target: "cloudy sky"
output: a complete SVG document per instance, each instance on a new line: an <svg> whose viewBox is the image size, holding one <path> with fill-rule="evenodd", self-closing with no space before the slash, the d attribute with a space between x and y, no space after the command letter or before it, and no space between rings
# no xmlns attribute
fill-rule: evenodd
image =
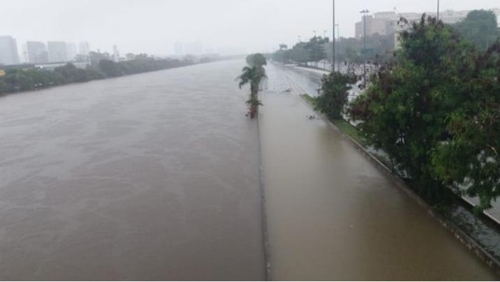
<svg viewBox="0 0 500 282"><path fill-rule="evenodd" d="M243 52L270 51L281 42L289 44L295 43L299 35L304 39L312 36L315 29L321 36L326 29L329 35L332 29L332 0L0 0L0 35L12 35L17 39L19 47L27 40L37 40L41 41L58 40L74 42L89 41L92 50L111 51L113 45L117 45L122 53L131 52L143 52L160 55L173 53L173 46L176 41L190 42L202 41L205 48L235 48ZM423 12L436 10L436 0L337 0L337 21L340 25L341 36L354 36L354 23L360 20L359 10L367 9L371 12L390 11L396 8L400 12ZM500 8L500 0L441 0L441 10L451 9L458 10Z"/></svg>

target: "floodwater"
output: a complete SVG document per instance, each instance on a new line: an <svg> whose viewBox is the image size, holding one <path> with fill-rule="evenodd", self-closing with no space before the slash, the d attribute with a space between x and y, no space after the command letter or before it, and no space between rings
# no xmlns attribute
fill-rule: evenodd
<svg viewBox="0 0 500 282"><path fill-rule="evenodd" d="M496 279L494 273L394 185L344 139L321 120L307 120L306 115L314 114L296 94L301 83L272 66L268 67L269 81L259 122L245 118L247 91L237 89L235 79L245 61L229 61L195 66L74 85L2 97L0 103L0 280L261 280L266 278L298 280L351 279L451 279ZM265 184L271 277L266 277L260 175L261 157ZM295 93L284 93L291 88Z"/></svg>
<svg viewBox="0 0 500 282"><path fill-rule="evenodd" d="M499 277L435 220L395 185L345 139L322 120L309 120L306 116L315 114L295 93L284 93L289 87L287 73L273 66L268 66L268 90L261 96L264 104L260 112L260 129L270 251L271 279L278 280L494 280Z"/></svg>
<svg viewBox="0 0 500 282"><path fill-rule="evenodd" d="M262 236L262 224L257 123L245 117L245 91L239 91L234 80L243 65L243 60L208 64L55 88L47 90L6 96L0 100L0 280L168 280L173 279L258 280L265 279L265 265Z"/></svg>

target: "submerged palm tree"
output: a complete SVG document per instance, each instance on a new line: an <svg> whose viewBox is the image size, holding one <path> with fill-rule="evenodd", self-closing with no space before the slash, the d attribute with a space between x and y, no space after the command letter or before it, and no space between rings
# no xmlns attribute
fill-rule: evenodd
<svg viewBox="0 0 500 282"><path fill-rule="evenodd" d="M250 86L250 97L246 102L249 108L248 115L253 119L258 112L258 107L263 104L258 98L258 94L261 83L267 78L265 68L262 66L266 64L264 58L264 63L261 62L257 63L249 63L250 66L247 66L242 69L242 74L236 79L239 80L239 88L241 89L244 85L249 84ZM257 54L252 57L261 57Z"/></svg>

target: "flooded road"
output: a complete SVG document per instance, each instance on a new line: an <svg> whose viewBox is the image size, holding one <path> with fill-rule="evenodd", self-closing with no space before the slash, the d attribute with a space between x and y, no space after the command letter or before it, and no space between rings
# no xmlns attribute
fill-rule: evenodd
<svg viewBox="0 0 500 282"><path fill-rule="evenodd" d="M308 120L305 116L315 114L295 93L283 93L288 88L285 73L272 66L268 66L268 91L262 95L263 105L260 115L260 128L267 215L271 260L271 278L275 280L493 280L497 278L491 270L435 220L396 186L346 140L322 120Z"/></svg>
<svg viewBox="0 0 500 282"><path fill-rule="evenodd" d="M213 279L217 280L264 279L265 275L262 235L258 139L257 124L244 116L246 92L238 90L234 80L243 65L244 61L231 61L189 67L55 88L43 91L12 95L0 98L0 280L113 280L117 279L144 280Z"/></svg>

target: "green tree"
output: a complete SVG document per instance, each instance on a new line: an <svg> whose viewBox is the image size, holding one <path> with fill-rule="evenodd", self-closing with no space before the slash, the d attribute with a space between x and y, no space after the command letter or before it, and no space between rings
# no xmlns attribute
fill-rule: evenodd
<svg viewBox="0 0 500 282"><path fill-rule="evenodd" d="M246 59L247 64L251 67L254 67L261 68L266 65L267 65L267 61L265 57L265 56L260 53L255 53L257 54L252 54L247 56Z"/></svg>
<svg viewBox="0 0 500 282"><path fill-rule="evenodd" d="M0 94L8 93L9 91L9 89L7 83L5 83L0 77Z"/></svg>
<svg viewBox="0 0 500 282"><path fill-rule="evenodd" d="M306 43L302 42L295 44L290 53L291 60L292 60L300 64L302 63L305 64L309 61L309 52L306 48Z"/></svg>
<svg viewBox="0 0 500 282"><path fill-rule="evenodd" d="M71 63L67 63L67 64L61 67L57 67L54 71L55 72L60 73L65 79L67 83L78 82L86 82L90 80L90 79L86 71L82 69L78 69L75 65Z"/></svg>
<svg viewBox="0 0 500 282"><path fill-rule="evenodd" d="M498 39L499 35L497 17L493 11L479 10L474 10L469 12L467 16L463 21L458 23L454 26L459 33L467 40L474 44L477 48L481 50L485 50Z"/></svg>
<svg viewBox="0 0 500 282"><path fill-rule="evenodd" d="M241 75L237 77L239 84L240 89L245 85L250 84L250 94L249 98L246 103L249 107L248 115L253 119L258 112L258 107L262 105L261 101L258 98L258 93L262 82L267 78L265 69L263 66L267 64L264 57L262 56L263 60L262 61L258 53L252 56L247 58L247 62L250 66L243 67Z"/></svg>
<svg viewBox="0 0 500 282"><path fill-rule="evenodd" d="M120 71L120 69L116 63L110 60L100 60L99 64L99 68L101 72L102 72L108 77L116 77L122 75L122 74Z"/></svg>
<svg viewBox="0 0 500 282"><path fill-rule="evenodd" d="M452 112L465 104L468 95L461 81L467 81L474 67L471 63L475 55L473 48L453 32L452 28L433 18L425 19L425 14L420 21L411 25L401 33L401 49L397 53L396 62L384 65L373 79L373 85L351 105L349 113L353 119L361 121L361 128L373 145L386 151L390 157L409 177L414 187L419 194L430 200L443 201L449 197L448 189L443 189L442 180L435 172L435 167L432 163L433 155L439 145L450 141L451 137L447 127Z"/></svg>
<svg viewBox="0 0 500 282"><path fill-rule="evenodd" d="M103 60L110 60L111 58L110 54L106 52L106 53L95 52L91 51L89 54L91 65L95 67L99 66L100 61Z"/></svg>
<svg viewBox="0 0 500 282"><path fill-rule="evenodd" d="M327 58L326 52L325 50L325 46L329 41L329 39L315 36L316 37L311 38L309 42L306 43L305 48L308 52L308 57L309 55L308 61L312 61L316 63L322 60Z"/></svg>
<svg viewBox="0 0 500 282"><path fill-rule="evenodd" d="M322 79L321 94L316 100L316 109L324 113L331 119L342 119L344 108L348 100L348 91L352 89L351 85L355 83L356 79L355 75L349 74L343 74L339 72L333 72L328 75L324 75Z"/></svg>
<svg viewBox="0 0 500 282"><path fill-rule="evenodd" d="M471 196L478 196L480 200L479 210L491 208L491 204L500 194L500 66L500 44L498 41L484 53L471 60L472 68L467 76L462 75L458 86L464 90L456 94L466 97L465 102L450 113L447 122L447 132L451 137L449 141L438 143L432 161L435 169L436 175L442 179L445 185L459 187L459 191Z"/></svg>

